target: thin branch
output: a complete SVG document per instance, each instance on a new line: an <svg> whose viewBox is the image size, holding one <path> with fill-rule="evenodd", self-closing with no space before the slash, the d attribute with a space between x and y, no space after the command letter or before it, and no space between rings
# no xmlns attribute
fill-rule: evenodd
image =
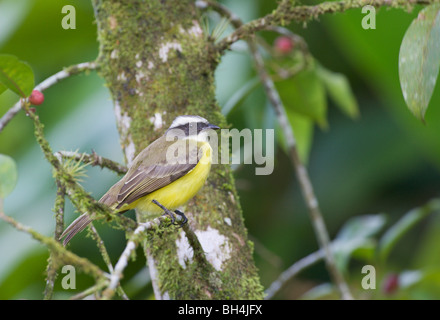
<svg viewBox="0 0 440 320"><path fill-rule="evenodd" d="M142 237L138 236L151 229L156 226L158 226L168 217L161 216L145 223L140 223L133 233L118 261L116 264L114 269L110 276L110 282L107 288L103 293L103 299L109 299L113 296L114 292L123 276L123 272L128 264L128 260L137 246Z"/></svg>
<svg viewBox="0 0 440 320"><path fill-rule="evenodd" d="M105 287L105 283L98 283L90 287L83 291L69 298L69 300L80 300L85 299L98 292Z"/></svg>
<svg viewBox="0 0 440 320"><path fill-rule="evenodd" d="M315 5L310 5L296 6L295 1L283 0L273 12L261 18L254 20L242 25L228 36L218 43L217 49L221 52L229 48L234 43L239 40L246 39L253 35L258 31L264 30L272 26L286 25L292 22L305 22L316 19L322 15L331 13L344 12L351 9L357 9L369 5L376 7L385 7L402 8L407 9L414 5L427 5L440 2L440 0L361 0L339 1L328 1ZM198 1L201 2L208 2L206 1Z"/></svg>
<svg viewBox="0 0 440 320"><path fill-rule="evenodd" d="M66 151L59 151L54 154L56 156L60 159L72 159L76 161L81 161L89 164L93 166L98 166L102 168L106 168L119 174L125 174L127 171L127 167L123 165L111 160L98 155L93 149L91 154L74 152Z"/></svg>
<svg viewBox="0 0 440 320"><path fill-rule="evenodd" d="M186 224L184 224L182 228L184 232L189 244L192 249L194 255L194 259L201 265L208 267L212 265L207 261L205 253L201 244L197 236L191 228L187 222Z"/></svg>
<svg viewBox="0 0 440 320"><path fill-rule="evenodd" d="M61 183L57 182L57 194L54 208L56 225L55 228L54 240L58 240L63 231L64 223L64 215L65 201L66 191L64 187ZM46 285L44 293L44 299L48 300L52 299L55 281L58 274L53 260L54 258L51 253L48 260L48 264L46 270L47 277L46 278Z"/></svg>
<svg viewBox="0 0 440 320"><path fill-rule="evenodd" d="M343 299L353 299L347 284L343 276L337 267L330 247L330 239L312 184L307 171L300 159L297 148L294 133L288 119L285 108L272 80L265 67L263 58L259 51L255 40L255 36L251 36L247 41L252 56L258 73L269 100L274 108L277 118L284 135L292 163L299 181L303 197L306 203L320 248L324 250L327 268L333 280L339 289ZM227 8L217 3L214 8L221 10L222 13L230 16L232 15ZM240 29L243 25L236 17L234 20L234 26ZM282 1L280 6L286 5L286 1Z"/></svg>
<svg viewBox="0 0 440 320"><path fill-rule="evenodd" d="M43 91L64 79L69 77L89 70L93 70L97 69L97 64L94 62L86 62L82 63L68 67L62 70L46 79L35 87L35 90ZM0 120L0 133L5 127L22 108L23 103L23 99L19 99L21 100L18 102L5 113Z"/></svg>
<svg viewBox="0 0 440 320"><path fill-rule="evenodd" d="M114 270L110 257L103 241L98 232L94 226L92 222L89 227L92 237L95 241L102 257L107 266L108 270L110 274L114 272ZM125 300L129 300L128 296L126 294L120 285L118 285L117 289L117 293Z"/></svg>
<svg viewBox="0 0 440 320"><path fill-rule="evenodd" d="M94 62L87 62L81 63L67 67L55 74L46 79L36 86L35 90L43 91L56 84L62 80L74 75L82 73L86 71L95 70L98 68L98 63Z"/></svg>
<svg viewBox="0 0 440 320"><path fill-rule="evenodd" d="M57 180L57 192L54 209L56 226L55 227L55 232L54 237L57 241L58 240L62 233L64 228L64 216L65 202L66 190L64 186L59 182Z"/></svg>
<svg viewBox="0 0 440 320"><path fill-rule="evenodd" d="M271 299L277 293L278 293L285 284L299 273L305 269L315 264L321 260L325 257L324 251L321 249L299 260L289 267L286 271L282 272L278 278L272 283L266 291L265 300Z"/></svg>
<svg viewBox="0 0 440 320"><path fill-rule="evenodd" d="M123 173L127 170L126 167L119 164L110 160L97 155L93 150L91 155L84 153L82 153L61 151L54 154L60 162L64 159L72 159L76 161L80 161L85 162L94 166L99 166L102 168L106 167L118 173ZM113 266L110 257L103 241L93 224L90 224L89 231L90 229L92 237L95 241L103 259L107 266L109 272L112 273L113 271ZM123 299L128 300L127 296L123 290L119 285L117 288L118 293ZM58 239L59 235L55 238ZM61 233L63 230L61 228Z"/></svg>
<svg viewBox="0 0 440 320"><path fill-rule="evenodd" d="M112 265L110 257L102 239L96 229L93 225L93 223L90 224L90 229L92 237L95 241L99 250L104 261L107 266L109 272L112 273L113 271L113 265Z"/></svg>
<svg viewBox="0 0 440 320"><path fill-rule="evenodd" d="M169 221L169 215L163 215L144 223L140 223L132 235L114 268L114 269L110 276L110 282L107 288L103 293L103 299L109 299L113 296L114 292L123 276L124 271L132 254L141 240L143 240L142 234L149 230L153 230L165 222ZM193 249L195 259L203 263L208 264L206 258L203 254L203 249L194 232L189 228L188 224L183 225L183 229L188 239L190 245ZM181 216L177 215L176 220L179 221L183 219Z"/></svg>
<svg viewBox="0 0 440 320"><path fill-rule="evenodd" d="M330 239L319 205L318 201L316 196L308 173L299 156L293 131L288 119L285 109L278 92L275 87L273 82L265 68L263 60L254 41L249 41L249 45L255 62L258 73L262 81L263 86L270 101L276 112L277 118L286 140L287 147L290 153L290 157L298 178L304 199L306 202L314 229L320 246L325 252L326 265L333 279L340 291L343 299L352 299L352 296L346 283L341 273L336 266L330 247Z"/></svg>
<svg viewBox="0 0 440 320"><path fill-rule="evenodd" d="M19 102L18 102L5 113L0 120L0 133L4 128L9 122L21 109L21 103L22 105L21 98Z"/></svg>
<svg viewBox="0 0 440 320"><path fill-rule="evenodd" d="M54 263L53 258L51 253L48 260L48 263L46 269L46 284L44 292L44 300L51 300L53 296L53 293L56 279L58 275L56 268L54 267Z"/></svg>
<svg viewBox="0 0 440 320"><path fill-rule="evenodd" d="M34 112L28 112L29 117L34 123L35 130L34 133L37 142L40 146L46 159L52 166L54 170L54 178L58 181L66 188L66 193L76 208L81 212L85 212L94 213L100 215L108 220L114 220L125 230L134 230L136 227L136 222L129 218L119 215L115 215L111 209L96 200L80 186L73 176L66 172L61 161L54 155L49 143L45 138L43 130L44 126L40 121L38 115ZM28 108L27 103L24 108Z"/></svg>

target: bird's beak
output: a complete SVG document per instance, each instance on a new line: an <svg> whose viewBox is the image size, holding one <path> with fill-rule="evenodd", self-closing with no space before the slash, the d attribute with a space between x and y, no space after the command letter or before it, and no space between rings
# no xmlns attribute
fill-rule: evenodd
<svg viewBox="0 0 440 320"><path fill-rule="evenodd" d="M205 128L208 129L210 129L217 130L221 128L217 126L212 124L207 124L209 125Z"/></svg>

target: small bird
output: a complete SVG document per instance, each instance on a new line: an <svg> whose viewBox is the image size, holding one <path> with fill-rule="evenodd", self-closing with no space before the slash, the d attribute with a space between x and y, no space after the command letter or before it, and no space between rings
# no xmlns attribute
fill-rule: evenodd
<svg viewBox="0 0 440 320"><path fill-rule="evenodd" d="M208 141L210 130L216 130L220 128L210 123L202 117L193 115L183 115L175 118L171 125L164 134L140 152L133 161L131 166L125 176L110 188L98 201L106 205L116 212L121 213L135 208L152 215L157 215L164 211L175 210L175 213L183 217L183 224L187 221L183 213L175 209L181 206L194 197L204 184L210 171L212 159L212 149ZM63 242L64 246L78 233L85 229L87 225L96 218L92 215L84 213L75 220L68 226L59 239L65 238ZM171 213L171 218L174 224L174 218Z"/></svg>

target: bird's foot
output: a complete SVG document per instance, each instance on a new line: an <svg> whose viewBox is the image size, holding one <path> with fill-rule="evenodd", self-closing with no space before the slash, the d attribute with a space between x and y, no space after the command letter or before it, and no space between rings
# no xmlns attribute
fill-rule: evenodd
<svg viewBox="0 0 440 320"><path fill-rule="evenodd" d="M174 223L172 224L179 225L181 227L188 222L188 220L184 213L183 212L179 210L175 210L174 212L182 218L182 221L179 223Z"/></svg>
<svg viewBox="0 0 440 320"><path fill-rule="evenodd" d="M164 215L168 215L170 217L172 225L178 225L182 228L184 224L187 223L188 220L184 213L179 210L175 210L174 213L182 218L182 222L178 223L176 223L176 220L174 215L172 211L168 209L156 200L152 200L152 202L161 208L164 212L163 216Z"/></svg>

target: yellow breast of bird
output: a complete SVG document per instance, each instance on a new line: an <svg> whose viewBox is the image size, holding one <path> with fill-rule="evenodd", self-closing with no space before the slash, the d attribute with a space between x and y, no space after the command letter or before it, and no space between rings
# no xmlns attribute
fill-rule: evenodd
<svg viewBox="0 0 440 320"><path fill-rule="evenodd" d="M129 207L154 215L163 213L163 210L153 203L152 200L156 200L168 209L173 210L183 205L197 194L204 184L208 176L210 170L212 159L212 149L209 143L205 143L201 146L203 154L196 166L184 176L176 180L168 185L149 194L131 204Z"/></svg>

